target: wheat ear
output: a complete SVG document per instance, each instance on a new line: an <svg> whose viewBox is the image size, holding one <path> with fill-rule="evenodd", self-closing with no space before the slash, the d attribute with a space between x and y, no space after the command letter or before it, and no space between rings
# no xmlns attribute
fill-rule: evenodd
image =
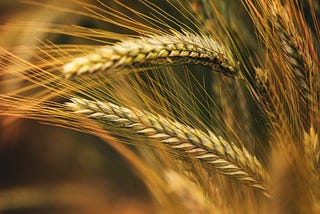
<svg viewBox="0 0 320 214"><path fill-rule="evenodd" d="M274 83L272 82L270 74L268 70L255 67L255 85L258 93L256 97L263 107L263 109L267 114L270 121L274 129L281 132L282 137L289 139L292 134L292 131L288 125L290 123L287 118L286 112L284 110L283 104L279 95L276 91Z"/></svg>
<svg viewBox="0 0 320 214"><path fill-rule="evenodd" d="M304 147L305 153L310 164L313 169L314 173L318 176L320 176L320 145L319 136L316 132L313 126L312 125L309 132L304 131Z"/></svg>
<svg viewBox="0 0 320 214"><path fill-rule="evenodd" d="M201 214L210 213L210 210L214 208L214 204L210 201L208 199L205 194L200 187L185 176L175 171L171 170L166 170L162 173L164 174L164 178L168 186L168 189L171 194L175 195L178 202L182 203L185 208L186 208L185 212ZM220 209L215 209L218 210Z"/></svg>
<svg viewBox="0 0 320 214"><path fill-rule="evenodd" d="M150 64L177 63L187 63L200 64L209 67L218 72L225 74L232 74L236 72L231 62L228 61L222 52L220 46L214 40L209 37L186 33L184 34L176 32L175 33L164 35L157 35L146 37L133 38L114 44L115 45L104 46L89 54L81 57L76 58L63 66L63 71L67 78L74 75L80 75L86 73L90 73L133 66L141 66Z"/></svg>
<svg viewBox="0 0 320 214"><path fill-rule="evenodd" d="M302 96L302 100L304 100L306 106L310 101L311 97L310 92L310 76L312 68L314 63L309 53L303 49L306 45L296 29L293 22L289 17L287 9L278 3L270 3L271 11L271 21L275 29L276 36L279 38L281 50L283 51L286 63L292 72L292 76L296 79L300 90L299 91Z"/></svg>
<svg viewBox="0 0 320 214"><path fill-rule="evenodd" d="M70 102L66 103L67 107L76 113L86 115L91 118L102 120L124 126L133 130L137 133L142 134L150 138L158 139L167 144L174 149L179 149L214 167L219 173L236 179L250 186L263 191L265 195L269 196L268 192L269 186L269 177L262 166L260 162L245 149L241 149L232 143L226 142L222 137L218 137L211 132L206 133L202 131L182 124L176 121L167 119L159 115L155 115L145 111L143 112L139 110L122 107L109 102L91 101L80 98L72 98Z"/></svg>

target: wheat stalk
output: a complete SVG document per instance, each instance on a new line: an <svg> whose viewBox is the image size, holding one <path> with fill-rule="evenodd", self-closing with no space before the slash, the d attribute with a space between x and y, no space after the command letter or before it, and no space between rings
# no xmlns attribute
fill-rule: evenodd
<svg viewBox="0 0 320 214"><path fill-rule="evenodd" d="M148 112L122 107L109 102L91 101L81 98L73 98L70 102L66 103L67 107L76 113L86 115L91 118L104 120L110 122L115 123L134 130L137 133L142 134L150 138L158 139L167 144L172 148L181 150L194 156L205 163L212 165L219 173L236 179L252 187L262 190L265 195L269 197L269 177L263 168L261 163L244 148L240 149L232 143L226 142L222 137L218 137L209 131L208 134L200 130L192 128L175 121L166 119L162 116L152 114Z"/></svg>
<svg viewBox="0 0 320 214"><path fill-rule="evenodd" d="M132 66L141 66L149 64L157 64L170 63L174 62L200 64L209 67L218 72L225 74L234 74L235 70L233 63L228 61L217 42L209 37L201 35L202 36L189 33L184 33L172 32L172 34L159 35L155 35L147 37L132 38L113 45L104 46L89 54L81 57L76 58L64 65L63 72L67 78L74 75L80 75L86 73L93 73L99 71L107 71L109 70Z"/></svg>

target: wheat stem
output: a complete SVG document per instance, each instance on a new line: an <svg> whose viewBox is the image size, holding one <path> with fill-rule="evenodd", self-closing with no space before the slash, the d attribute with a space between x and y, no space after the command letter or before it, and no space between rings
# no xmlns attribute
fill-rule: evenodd
<svg viewBox="0 0 320 214"><path fill-rule="evenodd" d="M231 62L229 62L222 52L220 47L214 40L209 37L185 33L174 32L171 34L161 35L157 35L146 37L132 38L113 45L104 46L89 54L74 59L68 63L63 68L63 72L66 77L88 73L92 73L100 71L106 71L119 68L143 66L152 64L157 65L167 63L187 63L200 64L211 68L216 71L227 75L235 73L235 69Z"/></svg>
<svg viewBox="0 0 320 214"><path fill-rule="evenodd" d="M176 121L167 119L159 115L155 115L145 111L143 112L139 110L122 107L109 102L91 101L80 98L73 98L70 102L66 103L67 107L76 113L86 115L91 118L102 120L124 126L133 130L137 133L142 134L150 138L160 140L164 143L168 144L171 148L181 150L188 154L192 155L205 163L212 165L219 173L236 179L250 186L263 191L265 195L269 196L268 190L269 188L269 177L256 157L249 154L247 150L243 148L241 149L232 143L228 143L221 137L215 135L209 131L208 134L202 131L182 124Z"/></svg>

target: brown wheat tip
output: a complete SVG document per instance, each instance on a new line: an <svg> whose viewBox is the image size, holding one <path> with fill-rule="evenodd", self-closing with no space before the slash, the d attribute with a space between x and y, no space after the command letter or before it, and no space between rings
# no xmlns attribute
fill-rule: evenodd
<svg viewBox="0 0 320 214"><path fill-rule="evenodd" d="M222 52L221 47L211 37L196 35L188 33L182 33L174 32L171 34L161 35L157 35L146 37L133 38L114 44L115 45L104 46L87 55L73 59L72 61L64 65L63 72L67 78L74 75L81 75L87 73L92 73L100 71L105 71L127 67L142 66L149 64L157 65L167 63L187 63L200 64L211 68L216 71L227 75L235 73L235 69L231 62L230 63Z"/></svg>
<svg viewBox="0 0 320 214"><path fill-rule="evenodd" d="M263 191L265 195L269 196L268 192L269 186L269 177L260 163L255 156L250 155L246 149L238 147L232 143L229 143L221 137L216 136L210 131L206 133L198 129L193 128L176 121L167 119L159 115L155 115L145 111L141 111L137 109L131 109L119 106L109 102L91 101L80 98L73 98L70 102L66 103L67 107L76 113L87 115L88 117L120 125L133 130L137 133L142 134L150 138L160 140L168 145L172 148L181 150L214 167L219 173L236 179L245 184Z"/></svg>

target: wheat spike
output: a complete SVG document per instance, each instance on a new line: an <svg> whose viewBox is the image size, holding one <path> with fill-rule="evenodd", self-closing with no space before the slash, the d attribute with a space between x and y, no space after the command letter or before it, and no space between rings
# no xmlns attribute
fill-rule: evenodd
<svg viewBox="0 0 320 214"><path fill-rule="evenodd" d="M316 132L313 126L312 125L309 132L304 131L304 149L308 160L312 167L314 172L316 175L320 175L320 149L319 136Z"/></svg>
<svg viewBox="0 0 320 214"><path fill-rule="evenodd" d="M74 59L63 67L63 72L67 78L74 75L80 75L86 73L93 73L99 71L107 71L113 69L117 69L132 66L141 66L149 64L161 64L174 62L200 64L211 68L216 71L227 75L235 73L235 69L231 62L227 60L221 50L221 47L214 40L209 37L185 33L174 32L171 34L161 35L157 35L146 37L132 38L113 45L105 46L98 49L94 52L84 56L80 57Z"/></svg>
<svg viewBox="0 0 320 214"><path fill-rule="evenodd" d="M170 193L176 196L177 200L181 202L184 206L186 208L185 212L201 214L210 213L210 210L220 210L219 208L215 207L215 203L212 203L206 196L202 190L197 184L193 182L187 177L182 174L177 172L173 170L166 170L162 173L164 174L164 178L168 186L168 189Z"/></svg>
<svg viewBox="0 0 320 214"><path fill-rule="evenodd" d="M287 135L291 135L292 131L288 125L290 123L287 119L287 116L280 98L278 94L276 93L274 83L272 83L271 77L269 71L267 70L256 67L255 69L256 79L255 77L258 95L256 96L259 101L263 107L264 111L268 114L270 122L274 126L273 128L278 130L282 133L282 137L289 139L291 138Z"/></svg>
<svg viewBox="0 0 320 214"><path fill-rule="evenodd" d="M228 143L221 137L216 136L211 132L206 133L202 131L182 124L176 121L169 120L159 115L155 115L148 112L122 107L109 102L91 101L80 98L73 98L70 102L66 103L67 107L76 113L86 115L91 118L103 120L120 125L132 129L137 133L142 134L150 138L158 139L167 144L174 149L179 149L189 154L193 155L198 159L213 166L221 174L232 177L250 186L263 191L265 195L269 196L268 190L269 188L269 178L259 161L244 148L240 149L232 143Z"/></svg>
<svg viewBox="0 0 320 214"><path fill-rule="evenodd" d="M304 101L304 105L307 105L311 99L310 94L310 74L314 63L310 54L302 49L305 47L304 41L297 31L292 20L290 19L286 8L278 3L270 3L271 9L271 20L275 29L276 34L280 41L280 47L284 54L287 66L289 67L292 72L293 77L297 80L297 85L299 86L300 92Z"/></svg>

